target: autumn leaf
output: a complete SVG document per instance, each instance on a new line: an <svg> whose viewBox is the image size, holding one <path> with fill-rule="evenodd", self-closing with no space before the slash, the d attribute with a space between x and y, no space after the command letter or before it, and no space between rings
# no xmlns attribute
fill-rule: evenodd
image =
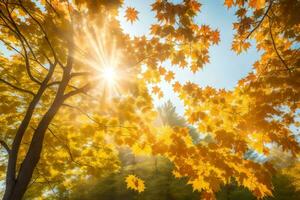
<svg viewBox="0 0 300 200"><path fill-rule="evenodd" d="M201 6L201 4L195 0L191 0L190 2L189 0L189 4L190 6L192 11L196 13L197 12L200 10Z"/></svg>
<svg viewBox="0 0 300 200"><path fill-rule="evenodd" d="M229 8L232 7L232 6L234 2L234 0L225 0L224 4Z"/></svg>
<svg viewBox="0 0 300 200"><path fill-rule="evenodd" d="M144 191L145 189L144 181L134 175L128 175L125 179L126 185L127 183L127 188L130 189L138 191L140 193Z"/></svg>
<svg viewBox="0 0 300 200"><path fill-rule="evenodd" d="M173 84L173 91L175 92L179 92L181 88L181 84L177 81Z"/></svg>
<svg viewBox="0 0 300 200"><path fill-rule="evenodd" d="M213 44L218 44L220 40L220 34L218 30L214 31L212 31L211 36L211 37Z"/></svg>
<svg viewBox="0 0 300 200"><path fill-rule="evenodd" d="M125 18L132 23L137 20L138 20L138 13L139 13L136 9L132 7L128 7L125 12Z"/></svg>
<svg viewBox="0 0 300 200"><path fill-rule="evenodd" d="M194 73L196 73L200 68L200 66L196 64L192 64L190 67L191 71Z"/></svg>
<svg viewBox="0 0 300 200"><path fill-rule="evenodd" d="M165 75L165 79L168 83L169 82L174 79L174 72L170 71Z"/></svg>
<svg viewBox="0 0 300 200"><path fill-rule="evenodd" d="M282 150L297 158L300 152L299 142L290 127L299 127L300 94L299 89L299 49L299 29L297 4L287 6L289 1L243 0L225 0L225 7L235 7L236 20L233 24L234 35L224 39L232 40L232 50L239 54L250 48L250 38L256 46L259 57L250 56L257 60L249 74L228 90L202 86L198 81L189 77L182 77L182 69L195 73L207 64L212 56L211 47L220 43L220 31L212 28L212 24L204 24L195 18L201 7L200 1L193 0L175 1L156 0L152 5L155 21L150 30L151 35L145 34L131 35L125 30L119 18L123 0L105 1L78 0L67 3L63 1L25 0L15 4L10 1L1 1L0 10L4 8L5 12L0 12L0 35L1 45L10 51L0 53L0 155L1 159L0 178L23 184L1 185L1 192L15 199L25 198L20 193L27 194L34 199L52 199L51 186L44 184L29 184L36 181L45 182L44 178L57 181L56 186L62 194L71 191L82 183L83 177L99 178L99 174L117 172L121 168L117 151L121 145L125 145L135 153L145 153L163 157L171 162L176 177L185 177L195 190L199 190L205 199L213 199L216 191L233 177L237 184L246 188L259 198L271 195L273 171L263 163L246 158L247 152L255 150L268 157L270 146L280 146ZM164 97L160 84L167 81L182 103L183 120L161 120L154 101ZM144 181L134 175L125 177L127 187L140 193L145 190ZM124 18L129 22L134 23L141 14L146 17L149 13L139 13L134 7L127 7ZM7 157L14 158L12 174L7 173ZM82 167L66 162L71 157ZM168 111L175 114L175 108ZM168 68L162 67L167 62Z"/></svg>
<svg viewBox="0 0 300 200"><path fill-rule="evenodd" d="M154 86L153 88L152 86L152 92L155 94L157 94L161 91L159 87L158 86Z"/></svg>
<svg viewBox="0 0 300 200"><path fill-rule="evenodd" d="M166 69L160 66L159 69L160 76L161 75L165 75L166 71Z"/></svg>
<svg viewBox="0 0 300 200"><path fill-rule="evenodd" d="M260 9L263 8L265 4L265 0L250 0L249 2L249 6L256 9Z"/></svg>
<svg viewBox="0 0 300 200"><path fill-rule="evenodd" d="M163 92L161 90L158 94L158 98L160 99L163 98Z"/></svg>
<svg viewBox="0 0 300 200"><path fill-rule="evenodd" d="M232 46L232 48L231 49L237 53L238 54L239 54L244 51L248 51L246 50L251 46L250 42L241 41L243 42L237 41L233 41Z"/></svg>

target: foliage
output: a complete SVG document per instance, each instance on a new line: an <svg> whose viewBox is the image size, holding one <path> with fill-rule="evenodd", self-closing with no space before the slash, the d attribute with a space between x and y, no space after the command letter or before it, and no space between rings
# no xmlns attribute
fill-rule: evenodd
<svg viewBox="0 0 300 200"><path fill-rule="evenodd" d="M67 198L77 200L91 200L132 199L137 199L146 200L159 199L194 200L198 199L199 193L194 191L193 193L191 185L186 185L186 179L176 179L172 174L173 167L171 163L161 157L156 159L152 157L136 157L127 150L126 151L122 150L121 157L124 161L122 165L122 170L118 173L113 174L93 181L87 180L76 187L70 192L68 194ZM272 182L274 186L273 191L273 197L266 197L267 200L272 199L276 200L285 199L297 200L299 195L299 190L294 186L295 180L291 175L287 175L279 172L272 177ZM225 186L221 186L221 190L216 193L216 199L221 200L256 200L255 196L250 191L243 187L236 184L237 183L233 181ZM147 189L142 193L133 192L132 190L126 190L126 183L122 180L131 173L137 174L144 179L147 185ZM133 158L137 161L128 163L129 160L133 160Z"/></svg>
<svg viewBox="0 0 300 200"><path fill-rule="evenodd" d="M253 150L265 155L269 154L270 146L277 145L295 157L299 154L300 148L291 127L299 127L299 118L300 96L299 92L300 62L299 42L300 38L299 13L300 2L296 0L225 0L226 7L236 7L237 22L232 25L236 31L232 45L232 50L239 54L249 48L251 39L255 40L257 49L263 52L262 57L253 65L253 71L240 81L233 91L200 86L187 80L180 82L176 78L176 71L185 68L195 73L204 67L209 61L209 48L219 43L220 31L205 24L199 25L193 19L201 10L201 3L195 0L184 0L176 3L168 0L157 0L151 5L157 21L151 27L149 36L131 37L122 31L117 17L123 0L90 1L86 0L62 1L0 0L0 40L12 55L0 54L0 141L4 151L1 150L1 177L5 177L6 187L3 200L21 200L27 189L36 191L35 195L41 198L51 191L67 191L91 176L105 176L108 172L120 170L117 151L120 146L128 146L137 154L162 156L171 161L175 167L173 173L176 178L185 177L192 186L194 191L200 191L204 199L214 199L214 193L220 190L221 186L235 179L238 185L247 188L259 199L272 194L271 178L274 168L270 162L263 163L245 159L245 153ZM146 87L152 84L152 95L164 96L159 84L162 79L173 85L174 92L178 94L185 107L185 119L196 128L198 133L210 135L210 142L194 142L187 127L154 126L157 113L153 107L151 92ZM138 11L131 7L126 10L126 19L132 22L138 19ZM107 72L113 70L120 75L114 79L106 79ZM172 68L163 67L165 61L171 61Z"/></svg>
<svg viewBox="0 0 300 200"><path fill-rule="evenodd" d="M152 157L136 157L138 162L127 165L123 165L122 170L118 173L113 174L104 178L100 178L95 182L83 182L71 192L68 198L70 199L79 200L86 200L101 199L105 200L118 199L142 199L146 200L159 199L194 200L199 199L199 193L192 191L192 187L190 185L186 185L186 179L176 179L172 174L172 164L161 156L156 159ZM126 189L126 184L123 179L133 172L143 179L146 185L146 190L141 193Z"/></svg>
<svg viewBox="0 0 300 200"><path fill-rule="evenodd" d="M157 119L160 123L160 125L168 126L173 127L177 126L179 127L183 127L187 126L186 120L182 117L177 114L176 111L176 107L174 106L173 105L170 100L165 103L165 104L158 108L158 119Z"/></svg>
<svg viewBox="0 0 300 200"><path fill-rule="evenodd" d="M144 191L145 189L144 181L133 175L128 175L125 179L125 180L127 184L127 188L135 190L139 192L139 193Z"/></svg>

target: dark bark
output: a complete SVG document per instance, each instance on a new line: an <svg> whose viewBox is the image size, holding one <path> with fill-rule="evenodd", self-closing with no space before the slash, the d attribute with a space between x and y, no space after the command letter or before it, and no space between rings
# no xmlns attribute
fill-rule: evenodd
<svg viewBox="0 0 300 200"><path fill-rule="evenodd" d="M73 59L71 55L72 50L73 46L68 49L70 50L67 63L67 67L65 68L62 80L57 91L56 95L52 104L48 110L42 118L34 132L28 151L20 167L19 172L17 178L15 178L16 172L16 164L19 147L24 134L29 123L35 107L45 90L54 70L54 67L51 68L47 76L41 86L37 94L32 101L22 122L16 135L13 145L14 151L13 150L11 152L14 156L10 156L7 171L7 180L5 194L3 200L21 200L23 197L29 184L35 169L39 161L42 150L44 137L49 125L62 104L66 98L64 94L66 88L68 84L71 77L70 75L73 63Z"/></svg>
<svg viewBox="0 0 300 200"><path fill-rule="evenodd" d="M15 187L16 181L16 167L19 149L22 140L26 130L29 124L33 114L36 106L40 100L47 87L48 82L51 78L55 68L56 64L51 66L48 73L46 77L42 83L38 91L34 96L32 100L27 109L25 116L22 121L16 133L16 135L13 142L11 151L9 157L6 175L6 187L4 195L3 200L9 200L14 187Z"/></svg>
<svg viewBox="0 0 300 200"><path fill-rule="evenodd" d="M57 112L62 103L62 98L56 100L46 114L45 114L34 133L29 149L23 162L20 168L16 183L9 199L12 200L21 200L24 195L32 177L34 171L39 160L43 145L44 136L48 127L48 126L53 118Z"/></svg>
<svg viewBox="0 0 300 200"><path fill-rule="evenodd" d="M32 100L22 121L18 129L15 137L13 142L11 152L9 157L7 170L6 175L6 188L3 200L9 200L9 197L15 185L16 181L15 177L16 173L16 165L18 154L18 153L22 139L31 119L32 116L35 108L39 101L45 89L41 86L39 90Z"/></svg>
<svg viewBox="0 0 300 200"><path fill-rule="evenodd" d="M17 167L18 155L21 143L25 133L29 125L35 109L44 93L49 86L49 82L53 74L57 64L62 65L57 58L56 53L41 23L27 9L22 3L22 1L18 1L23 11L27 13L32 20L36 23L44 35L45 41L48 45L54 58L54 62L53 63L48 59L50 65L49 70L45 78L41 81L35 78L31 73L28 50L32 54L33 58L39 65L43 66L35 55L35 53L29 42L19 29L18 25L14 20L9 9L8 3L5 3L6 13L5 10L0 10L0 17L3 23L5 23L10 31L15 34L16 37L19 41L24 52L23 58L24 58L26 70L29 78L40 86L36 94L30 91L24 90L21 88L16 87L10 84L11 87L32 94L33 98L30 103L27 109L24 117L16 132L9 154L6 176L6 186L3 200L19 200L23 198L32 176L40 158L43 145L43 142L46 131L53 118L66 98L73 95L73 93L66 97L64 93L71 77L71 73L73 62L72 54L73 50L73 40L68 41L69 46L68 47L69 52L66 66L64 69L63 76L52 104L42 118L34 132L28 151L20 167L17 172ZM77 94L74 90L74 95Z"/></svg>

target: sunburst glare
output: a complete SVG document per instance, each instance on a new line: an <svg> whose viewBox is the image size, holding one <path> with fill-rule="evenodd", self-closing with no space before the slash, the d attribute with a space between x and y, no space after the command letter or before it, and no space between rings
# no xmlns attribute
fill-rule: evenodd
<svg viewBox="0 0 300 200"><path fill-rule="evenodd" d="M122 56L121 52L117 48L117 43L111 34L109 34L107 29L105 23L101 29L94 27L96 26L88 25L84 24L81 33L80 41L78 43L78 47L80 48L79 55L76 54L76 58L79 62L89 66L93 72L94 75L93 78L97 83L97 90L107 99L118 96L122 93L126 84L124 79L129 77L128 69L121 64Z"/></svg>
<svg viewBox="0 0 300 200"><path fill-rule="evenodd" d="M112 67L107 67L103 69L102 74L102 75L106 82L110 83L108 84L113 84L116 80L117 76L116 78L117 75L115 69Z"/></svg>

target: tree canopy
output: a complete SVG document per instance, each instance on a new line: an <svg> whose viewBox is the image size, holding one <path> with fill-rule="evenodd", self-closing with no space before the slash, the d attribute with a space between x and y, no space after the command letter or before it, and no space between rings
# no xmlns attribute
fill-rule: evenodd
<svg viewBox="0 0 300 200"><path fill-rule="evenodd" d="M207 24L198 24L194 19L201 10L201 1L193 0L172 1L168 0L155 0L151 6L156 18L147 35L131 37L122 30L118 17L123 0L103 0L99 1L79 0L0 0L0 42L9 52L0 54L0 141L1 147L0 176L5 186L3 200L21 200L26 191L35 188L34 197L42 197L51 192L71 190L79 182L93 176L98 178L110 172L121 170L118 156L118 148L128 146L137 155L162 156L173 164L173 175L177 178L185 177L195 192L200 191L203 199L214 199L221 186L235 180L237 185L245 187L258 198L272 195L272 175L275 169L271 161L262 162L247 158L245 154L252 150L267 157L274 145L296 158L299 154L300 148L297 138L300 114L300 53L299 49L300 33L300 1L294 0L224 0L224 6L236 9L237 20L233 25L235 33L231 49L238 54L247 50L253 39L257 49L263 52L260 58L253 66L253 70L237 84L233 90L217 89L210 87L201 87L187 79L183 81L176 80L176 73L184 68L196 73L209 62L209 50L214 45L219 45L221 29L214 29ZM199 135L208 135L212 138L206 142L194 142L189 127L170 124L158 126L155 122L158 114L153 103L152 96L165 97L159 85L162 79L168 82L184 104L185 112L184 117L188 124L196 128ZM132 173L125 180L131 188L141 192L147 189L147 183ZM133 24L143 13L132 7L128 7L124 17ZM164 66L164 61L170 61L173 71Z"/></svg>

